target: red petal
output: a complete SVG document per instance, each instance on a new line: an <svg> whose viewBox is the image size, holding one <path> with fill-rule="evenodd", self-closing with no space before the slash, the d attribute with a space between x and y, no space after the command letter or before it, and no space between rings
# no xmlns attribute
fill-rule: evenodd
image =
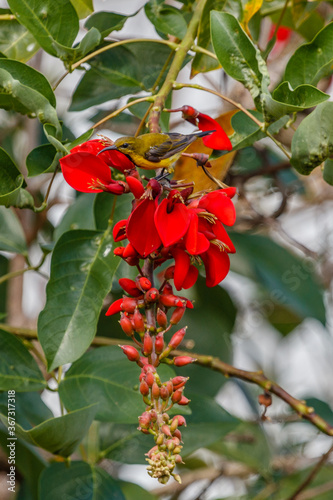
<svg viewBox="0 0 333 500"><path fill-rule="evenodd" d="M100 154L99 156L103 157L103 160L111 167L115 168L120 171L123 172L127 170L131 170L135 168L135 166L133 163L127 156L120 152L116 150L109 150Z"/></svg>
<svg viewBox="0 0 333 500"><path fill-rule="evenodd" d="M133 246L141 256L146 257L157 249L161 244L161 240L155 226L154 218L156 207L155 201L148 198L146 198L137 206L128 219L127 230L127 237Z"/></svg>
<svg viewBox="0 0 333 500"><path fill-rule="evenodd" d="M199 207L207 209L206 211L216 215L219 220L224 224L229 226L233 225L236 219L236 214L234 205L230 198L223 193L223 190L218 190L209 193L202 198L199 203Z"/></svg>
<svg viewBox="0 0 333 500"><path fill-rule="evenodd" d="M199 219L196 213L190 211L191 219L188 230L186 234L184 239L186 248L191 255L197 255L202 253L208 250L209 246L209 241L202 233L198 231L198 225Z"/></svg>
<svg viewBox="0 0 333 500"><path fill-rule="evenodd" d="M212 229L216 238L227 246L226 251L229 253L233 253L237 252L227 232L222 224L218 220L216 223L212 225Z"/></svg>
<svg viewBox="0 0 333 500"><path fill-rule="evenodd" d="M227 134L226 133L218 122L209 116L201 113L199 113L198 120L198 126L200 130L204 131L215 130L216 132L210 135L203 138L204 145L210 148L217 150L226 150L230 151L232 149L232 145Z"/></svg>
<svg viewBox="0 0 333 500"><path fill-rule="evenodd" d="M140 181L134 177L133 176L129 176L125 178L130 190L136 199L140 199L144 192L144 187Z"/></svg>
<svg viewBox="0 0 333 500"><path fill-rule="evenodd" d="M106 143L100 140L94 139L96 140L90 140L83 143L71 149L71 153L85 152L90 153L94 155L97 155L97 153L106 147Z"/></svg>
<svg viewBox="0 0 333 500"><path fill-rule="evenodd" d="M191 265L189 269L188 273L184 281L183 280L182 288L184 289L188 289L192 287L196 282L198 277L199 271L195 266Z"/></svg>
<svg viewBox="0 0 333 500"><path fill-rule="evenodd" d="M187 230L190 222L190 213L187 208L183 203L173 203L172 210L168 212L168 207L171 200L164 199L157 208L155 215L155 223L159 234L163 243L166 247L174 244L180 240L183 237Z"/></svg>
<svg viewBox="0 0 333 500"><path fill-rule="evenodd" d="M126 230L127 220L125 219L126 220L121 220L116 223L113 228L113 238L115 242L122 241L122 240L127 238L126 234Z"/></svg>
<svg viewBox="0 0 333 500"><path fill-rule="evenodd" d="M119 284L123 289L126 292L130 295L137 297L141 295L142 295L142 293L137 287L135 281L127 278L122 278L120 279L119 280Z"/></svg>
<svg viewBox="0 0 333 500"><path fill-rule="evenodd" d="M122 310L121 307L123 300L123 298L117 299L117 300L111 304L106 313L106 316L109 316L117 313L121 311Z"/></svg>
<svg viewBox="0 0 333 500"><path fill-rule="evenodd" d="M205 266L206 276L206 285L209 287L213 287L220 283L224 279L228 273L230 268L230 262L228 254L224 251L220 250L215 244L211 244L209 250L203 254L201 256Z"/></svg>
<svg viewBox="0 0 333 500"><path fill-rule="evenodd" d="M60 159L60 163L65 180L70 186L79 191L89 193L93 192L95 193L104 191L102 189L93 187L99 185L108 185L112 182L110 168L99 158L90 153L78 152L79 153L70 154Z"/></svg>
<svg viewBox="0 0 333 500"><path fill-rule="evenodd" d="M179 292L183 287L183 283L188 273L190 266L190 258L188 254L184 250L180 249L175 249L171 252L175 260L174 279L174 285Z"/></svg>

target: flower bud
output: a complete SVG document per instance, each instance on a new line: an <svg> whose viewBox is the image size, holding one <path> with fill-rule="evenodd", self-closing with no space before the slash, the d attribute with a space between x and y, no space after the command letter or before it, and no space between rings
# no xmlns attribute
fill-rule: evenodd
<svg viewBox="0 0 333 500"><path fill-rule="evenodd" d="M155 350L157 354L159 354L163 351L164 347L164 340L163 335L159 334L158 334L155 339Z"/></svg>
<svg viewBox="0 0 333 500"><path fill-rule="evenodd" d="M173 403L177 403L181 400L182 396L182 391L183 390L179 389L177 390L172 394L171 399Z"/></svg>
<svg viewBox="0 0 333 500"><path fill-rule="evenodd" d="M174 266L170 266L165 270L164 275L164 279L169 280L174 278L174 274L175 266L173 265Z"/></svg>
<svg viewBox="0 0 333 500"><path fill-rule="evenodd" d="M124 248L125 247L119 246L121 247L116 247L113 251L114 255L117 256L121 257L123 256Z"/></svg>
<svg viewBox="0 0 333 500"><path fill-rule="evenodd" d="M143 333L145 331L145 327L144 320L142 315L137 308L136 308L133 315L133 322L135 330L135 331L139 333Z"/></svg>
<svg viewBox="0 0 333 500"><path fill-rule="evenodd" d="M149 303L153 303L157 301L159 298L159 291L155 288L150 288L145 294L145 301Z"/></svg>
<svg viewBox="0 0 333 500"><path fill-rule="evenodd" d="M126 314L122 313L121 318L119 322L122 329L126 335L131 337L133 334L133 328L131 320L130 320Z"/></svg>
<svg viewBox="0 0 333 500"><path fill-rule="evenodd" d="M182 448L183 447L178 446L174 448L173 453L175 454L179 454L181 452Z"/></svg>
<svg viewBox="0 0 333 500"><path fill-rule="evenodd" d="M171 284L167 282L167 284L166 282L163 288L163 293L164 295L173 294L173 289Z"/></svg>
<svg viewBox="0 0 333 500"><path fill-rule="evenodd" d="M161 304L167 307L183 307L184 305L183 301L178 297L170 293L171 294L163 294L165 293L161 294L159 300Z"/></svg>
<svg viewBox="0 0 333 500"><path fill-rule="evenodd" d="M145 277L137 277L136 280L136 284L137 288L143 292L148 290L151 289L152 285L149 279Z"/></svg>
<svg viewBox="0 0 333 500"><path fill-rule="evenodd" d="M175 333L172 337L168 345L170 347L173 349L175 349L179 346L183 339L185 335L187 327L184 327Z"/></svg>
<svg viewBox="0 0 333 500"><path fill-rule="evenodd" d="M180 464L183 463L182 458L179 454L175 455L174 456L174 460L176 464Z"/></svg>
<svg viewBox="0 0 333 500"><path fill-rule="evenodd" d="M152 386L152 395L153 399L158 400L160 395L160 390L156 382L154 382Z"/></svg>
<svg viewBox="0 0 333 500"><path fill-rule="evenodd" d="M153 347L153 340L151 336L147 331L144 336L143 347L143 354L146 356L150 355L152 353Z"/></svg>
<svg viewBox="0 0 333 500"><path fill-rule="evenodd" d="M166 386L164 385L162 385L160 389L160 395L163 400L167 400L169 397L169 392Z"/></svg>
<svg viewBox="0 0 333 500"><path fill-rule="evenodd" d="M270 406L272 403L272 398L270 394L266 392L264 394L260 394L258 397L258 400L259 404L265 406L266 408Z"/></svg>
<svg viewBox="0 0 333 500"><path fill-rule="evenodd" d="M189 378L190 377L176 376L171 380L173 385L173 389L176 390L184 386L187 381Z"/></svg>
<svg viewBox="0 0 333 500"><path fill-rule="evenodd" d="M179 427L184 425L186 428L186 422L185 418L181 415L175 415L172 420L172 422L177 421L178 425L178 427Z"/></svg>
<svg viewBox="0 0 333 500"><path fill-rule="evenodd" d="M153 387L152 386L155 381L155 378L152 372L148 372L146 376L146 379L145 379L149 387Z"/></svg>
<svg viewBox="0 0 333 500"><path fill-rule="evenodd" d="M156 318L158 325L164 329L167 327L167 317L166 313L159 308L157 309Z"/></svg>
<svg viewBox="0 0 333 500"><path fill-rule="evenodd" d="M156 372L156 368L152 365L148 363L147 364L143 369L145 373L151 372L154 373Z"/></svg>
<svg viewBox="0 0 333 500"><path fill-rule="evenodd" d="M112 303L108 309L106 313L106 316L108 316L121 312L122 308L121 305L122 307L123 298L120 298Z"/></svg>
<svg viewBox="0 0 333 500"><path fill-rule="evenodd" d="M129 257L137 257L138 254L134 247L133 247L131 243L128 243L124 248L123 255L121 256L125 259Z"/></svg>
<svg viewBox="0 0 333 500"><path fill-rule="evenodd" d="M137 297L138 296L142 295L142 293L138 289L136 286L136 285L135 281L127 278L123 278L119 279L119 284L124 291L130 295Z"/></svg>
<svg viewBox="0 0 333 500"><path fill-rule="evenodd" d="M164 435L169 436L167 437L172 437L169 426L167 424L163 424L165 425L162 425L161 429Z"/></svg>
<svg viewBox="0 0 333 500"><path fill-rule="evenodd" d="M140 384L140 389L139 387L140 392L143 396L147 396L148 395L150 390L149 391L149 386L146 381L147 380L142 380Z"/></svg>
<svg viewBox="0 0 333 500"><path fill-rule="evenodd" d="M181 431L180 433L179 429L176 429L173 434L175 438L176 436L179 440L179 442L180 442L182 438Z"/></svg>
<svg viewBox="0 0 333 500"><path fill-rule="evenodd" d="M151 422L151 418L150 413L146 412L143 413L143 414L138 417L139 422L140 426L140 427L145 429L149 428L150 422Z"/></svg>
<svg viewBox="0 0 333 500"><path fill-rule="evenodd" d="M163 434L159 434L156 440L156 443L159 447L160 446L162 445L164 441L164 437Z"/></svg>
<svg viewBox="0 0 333 500"><path fill-rule="evenodd" d="M140 360L140 356L138 352L135 348L135 347L127 345L120 345L120 346L124 353L130 361L138 361Z"/></svg>
<svg viewBox="0 0 333 500"><path fill-rule="evenodd" d="M170 323L171 325L175 325L179 323L179 322L182 318L185 312L186 308L187 307L178 307L176 308L175 308L172 314L170 319Z"/></svg>
<svg viewBox="0 0 333 500"><path fill-rule="evenodd" d="M181 367L187 365L196 361L196 359L189 356L178 356L174 358L174 365L178 367Z"/></svg>
<svg viewBox="0 0 333 500"><path fill-rule="evenodd" d="M179 402L178 400L178 404L181 405L185 405L189 404L190 400L184 396L182 396L180 400Z"/></svg>
<svg viewBox="0 0 333 500"><path fill-rule="evenodd" d="M173 390L173 385L171 381L172 380L170 380L166 382L165 385L169 392L170 395L172 393L174 389Z"/></svg>
<svg viewBox="0 0 333 500"><path fill-rule="evenodd" d="M134 313L135 310L137 306L137 300L133 298L129 297L124 297L122 300L121 309L129 313Z"/></svg>

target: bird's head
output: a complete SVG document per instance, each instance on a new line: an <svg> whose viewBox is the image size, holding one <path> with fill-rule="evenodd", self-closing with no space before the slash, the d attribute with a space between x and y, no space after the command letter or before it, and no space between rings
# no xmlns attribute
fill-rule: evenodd
<svg viewBox="0 0 333 500"><path fill-rule="evenodd" d="M98 153L99 154L105 151L112 150L116 150L125 154L129 155L134 152L135 152L135 148L136 138L134 137L119 137L112 145L105 148Z"/></svg>

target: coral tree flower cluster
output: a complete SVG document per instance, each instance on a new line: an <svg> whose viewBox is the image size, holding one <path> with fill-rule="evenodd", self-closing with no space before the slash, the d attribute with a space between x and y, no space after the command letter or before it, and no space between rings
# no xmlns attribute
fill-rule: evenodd
<svg viewBox="0 0 333 500"><path fill-rule="evenodd" d="M176 405L177 413L181 413L181 408L191 402L184 394L187 377L177 375L163 382L156 370L161 362L181 368L196 361L193 357L185 355L175 355L171 352L179 347L185 336L187 327L181 327L168 338L170 330L177 326L182 319L186 310L194 308L192 302L176 292L192 287L197 280L200 266L204 266L207 286L213 287L226 277L230 267L229 254L236 251L225 227L234 225L236 215L232 200L236 190L231 187L214 191L193 194L193 185L165 179L160 177L144 181L140 178L133 163L124 155L116 150L101 151L111 143L105 139L89 141L73 149L71 153L60 160L62 170L65 180L78 191L98 193L103 191L118 195L132 193L132 211L128 218L118 221L113 228L114 241L124 246L114 247L114 254L139 270L136 279L122 278L118 282L124 292L123 296L112 303L106 312L107 316L120 314L120 327L131 342L120 346L128 360L137 364L140 369L139 389L146 407L139 419L139 430L154 437L155 444L146 455L148 474L164 484L172 477L180 483L180 478L174 468L181 463L182 437L180 428L187 423L181 414L170 417L168 412ZM212 119L188 106L178 109L193 123L203 130L217 130L205 139L210 141L210 148L231 150L230 141L221 127ZM158 271L159 285L153 285L157 278L154 270Z"/></svg>

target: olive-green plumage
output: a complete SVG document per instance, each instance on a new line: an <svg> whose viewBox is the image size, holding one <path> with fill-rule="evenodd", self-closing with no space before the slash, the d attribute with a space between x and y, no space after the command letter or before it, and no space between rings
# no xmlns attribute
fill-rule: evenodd
<svg viewBox="0 0 333 500"><path fill-rule="evenodd" d="M170 169L171 165L175 162L186 148L199 137L203 137L212 133L215 131L205 131L186 135L175 133L170 133L166 134L160 133L150 133L135 137L122 137L116 140L112 146L108 147L101 151L112 150L117 150L127 155L133 162L137 166L144 169L152 169L165 168Z"/></svg>

